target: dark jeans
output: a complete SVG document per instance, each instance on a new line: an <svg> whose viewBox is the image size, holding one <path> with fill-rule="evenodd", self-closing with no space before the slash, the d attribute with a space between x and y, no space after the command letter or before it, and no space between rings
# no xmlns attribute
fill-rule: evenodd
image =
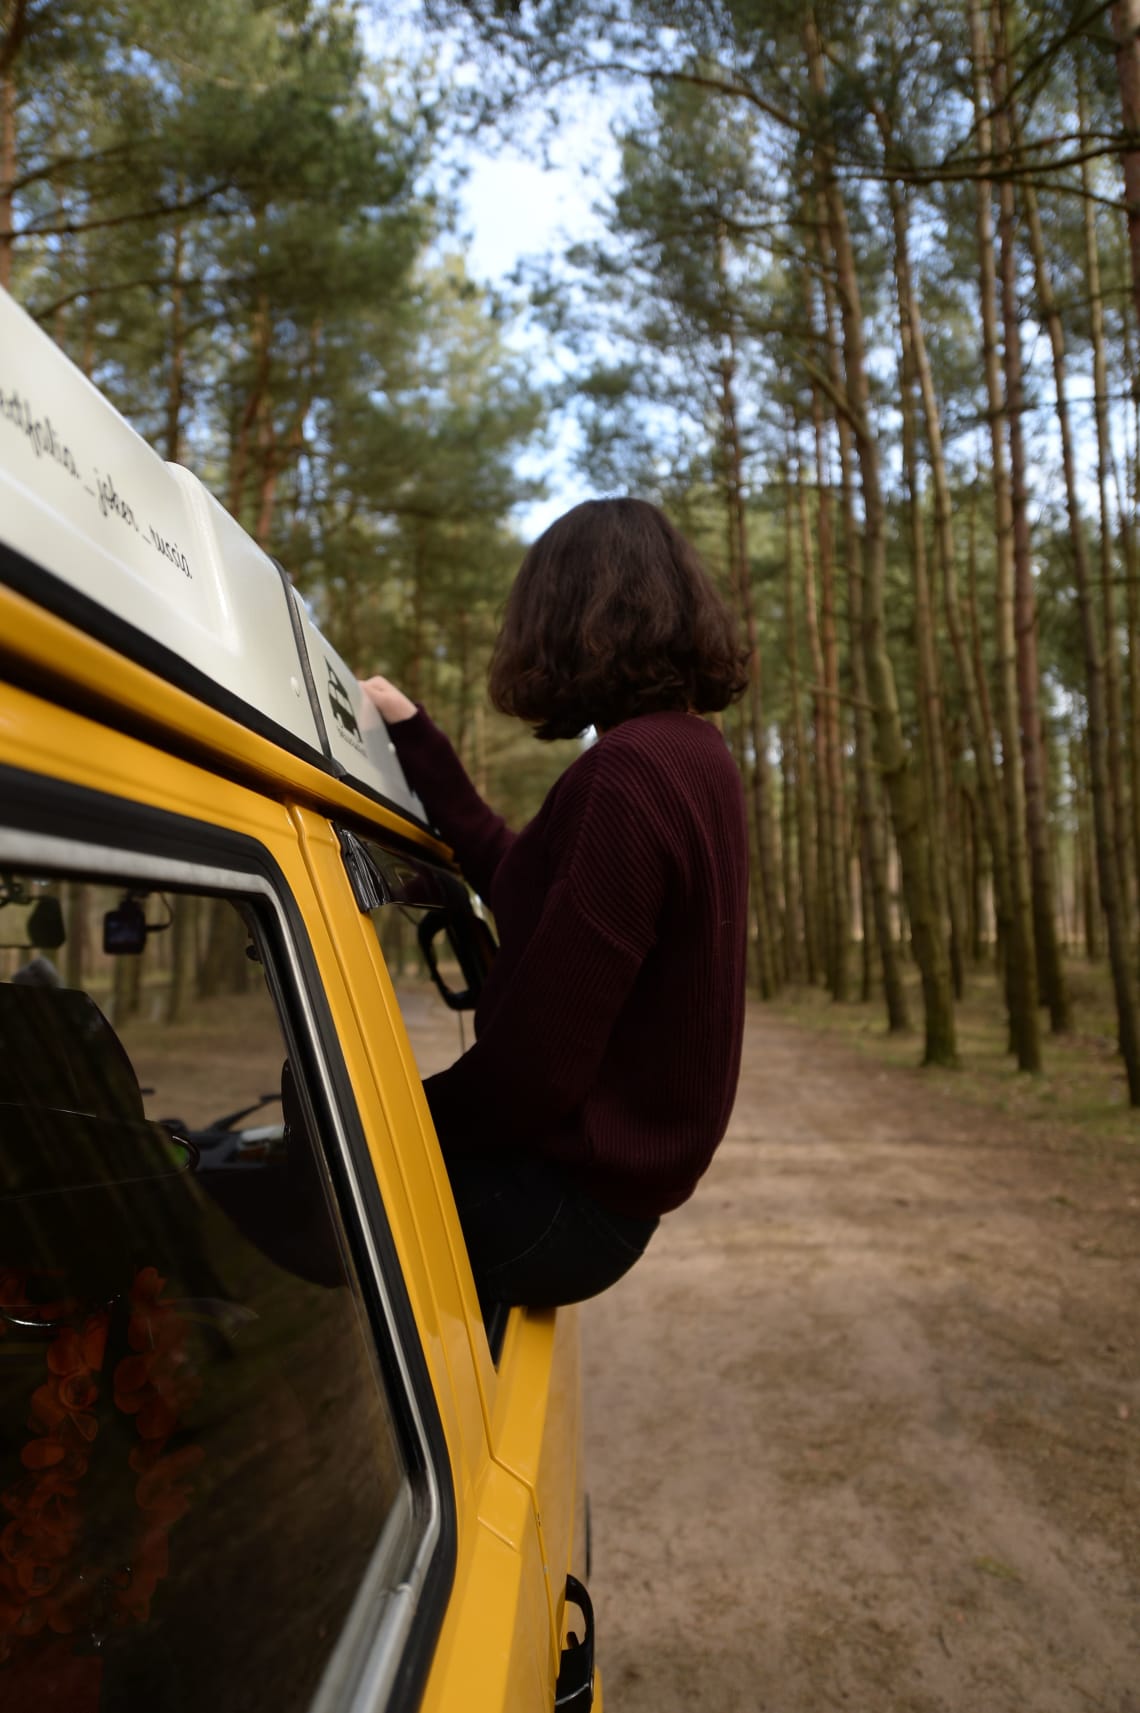
<svg viewBox="0 0 1140 1713"><path fill-rule="evenodd" d="M607 1211L581 1190L561 1165L529 1154L507 1152L494 1154L452 1155L446 1162L483 1311L498 1303L551 1307L586 1300L616 1282L642 1254L658 1223L657 1218L639 1219Z"/></svg>

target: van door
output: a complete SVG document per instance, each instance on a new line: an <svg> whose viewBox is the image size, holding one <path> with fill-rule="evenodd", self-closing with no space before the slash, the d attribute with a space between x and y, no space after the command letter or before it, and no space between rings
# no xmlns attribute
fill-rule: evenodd
<svg viewBox="0 0 1140 1713"><path fill-rule="evenodd" d="M100 1705L142 1709L412 1707L418 1699L455 1572L455 1502L440 1419L353 1118L298 904L268 848L245 836L6 768L0 843L0 1338L0 1491L7 1516L0 1569L0 1694L7 1712L70 1713ZM176 945L197 950L198 993L178 989ZM278 810L278 840L291 832Z"/></svg>
<svg viewBox="0 0 1140 1713"><path fill-rule="evenodd" d="M332 828L318 818L299 811L299 826L350 986L357 995L362 1032L368 1033L368 1015L381 1016L402 1038L406 1103L401 1123L413 1123L430 1144L423 1154L455 1267L465 1327L477 1373L488 1441L495 1460L525 1484L532 1495L548 1602L552 1669L556 1669L563 1641L565 1580L573 1567L582 1570L574 1523L580 1511L580 1410L577 1313L573 1310L550 1312L513 1310L500 1326L484 1327L453 1199L423 1093L421 1075L440 1067L434 1058L418 1066L401 1020L401 1003L425 1004L425 988L395 990L384 960L384 942L393 920L413 924L412 944L438 919L447 931L430 937L437 946L451 948L451 963L436 974L452 993L477 989L479 948L486 945L488 930L474 912L468 891L456 876L412 852ZM448 1013L440 997L436 1014L449 1016L450 1058L463 1049L462 1009ZM440 1052L444 1031L433 1029L429 1051ZM360 875L371 864L371 877Z"/></svg>

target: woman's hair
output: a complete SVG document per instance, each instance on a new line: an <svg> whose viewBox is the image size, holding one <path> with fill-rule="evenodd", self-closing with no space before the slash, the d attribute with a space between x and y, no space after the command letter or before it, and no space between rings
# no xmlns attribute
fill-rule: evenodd
<svg viewBox="0 0 1140 1713"><path fill-rule="evenodd" d="M655 506L631 497L582 502L553 523L527 552L509 595L488 676L491 701L503 712L534 723L539 739L572 738L592 723L606 729L637 714L668 710L716 711L725 708L748 684L748 653L738 642L734 619L692 546Z"/></svg>

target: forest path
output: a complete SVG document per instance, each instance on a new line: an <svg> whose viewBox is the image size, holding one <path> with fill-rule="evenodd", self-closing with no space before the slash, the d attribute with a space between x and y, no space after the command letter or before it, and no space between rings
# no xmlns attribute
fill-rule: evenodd
<svg viewBox="0 0 1140 1713"><path fill-rule="evenodd" d="M593 1507L593 1596L608 1713L1085 1713L1140 1713L1140 1147L1091 1155L1088 1145L933 1092L918 1071L890 1069L755 1008L749 1018L742 1079L731 1130L693 1201L663 1222L645 1257L614 1290L582 1309L587 1482Z"/></svg>

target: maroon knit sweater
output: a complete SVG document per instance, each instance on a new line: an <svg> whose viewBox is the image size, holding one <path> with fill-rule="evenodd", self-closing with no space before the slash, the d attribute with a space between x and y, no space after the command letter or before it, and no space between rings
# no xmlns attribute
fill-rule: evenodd
<svg viewBox="0 0 1140 1713"><path fill-rule="evenodd" d="M747 830L741 780L724 742L712 724L679 711L640 715L609 730L559 777L536 817L517 835L481 800L446 738L422 711L389 729L405 771L470 882L494 912L501 946L475 1012L476 1042L453 1066L424 1084L444 1151L529 1147L567 1164L594 1199L616 1211L649 1218L689 1198L726 1128L738 1078L743 1030L747 894Z"/></svg>

